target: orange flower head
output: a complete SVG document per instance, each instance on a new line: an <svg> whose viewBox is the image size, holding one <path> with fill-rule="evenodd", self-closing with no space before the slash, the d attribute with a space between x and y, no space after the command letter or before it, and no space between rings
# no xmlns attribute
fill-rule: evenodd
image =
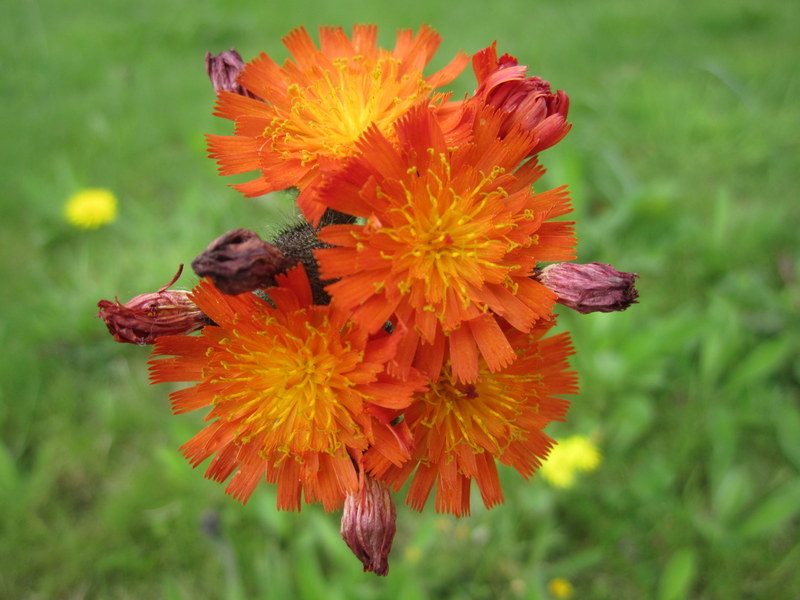
<svg viewBox="0 0 800 600"><path fill-rule="evenodd" d="M317 223L325 208L314 202L321 171L334 169L355 151L356 142L368 127L374 127L391 138L393 123L413 105L440 101L444 96L433 93L433 89L452 81L468 63L469 57L461 52L443 69L427 77L422 72L432 58L441 41L439 34L424 26L415 36L411 30L399 30L395 47L392 51L377 47L377 27L357 25L350 40L341 28L320 27L320 48L316 47L304 27L294 30L283 40L293 59L280 66L264 53L246 65L237 83L257 98L229 92L220 92L215 114L236 122L235 136L209 136L210 155L218 161L222 175L260 171L256 179L234 187L250 197L294 186L302 189L298 203L308 220Z"/></svg>
<svg viewBox="0 0 800 600"><path fill-rule="evenodd" d="M371 337L334 307L313 305L309 281L301 265L278 277L278 287L269 289L270 303L251 293L225 296L206 280L193 290L193 300L217 325L207 326L199 336L178 335L158 338L153 353L169 357L151 361L152 382L199 382L170 395L175 414L211 406L206 427L181 448L194 467L214 454L205 476L221 482L233 474L226 491L245 503L262 477L278 486L278 509L299 510L302 495L307 503L320 501L327 511L340 507L346 495L357 492L361 454L379 439L379 457L399 465L409 456L406 446L394 432L391 422L408 404L414 391L421 388L419 378L412 377L402 383L386 374L386 363L395 355L398 337L385 332Z"/></svg>
<svg viewBox="0 0 800 600"><path fill-rule="evenodd" d="M405 419L415 440L415 452L412 460L399 468L386 462L384 469L378 469L387 484L398 490L413 474L406 501L415 510L422 510L432 490L436 486L436 510L462 516L470 513L470 483L475 480L485 506L489 508L504 501L495 461L512 467L527 479L539 468L554 442L542 430L550 422L564 420L569 403L556 395L576 393L576 374L568 370L567 358L572 352L568 334L542 338L554 322L538 324L528 335L514 330L508 334L519 356L508 368L492 373L483 362L479 378L475 383L465 384L456 381L447 373L405 411Z"/></svg>
<svg viewBox="0 0 800 600"><path fill-rule="evenodd" d="M450 148L433 111L424 106L412 109L396 126L398 141L394 144L376 128L370 129L358 146L360 153L329 179L318 197L326 207L364 219L362 223L324 226L319 239L335 247L316 251L323 279L340 279L327 287L335 302L353 313L353 319L375 332L391 317L409 328L403 341L398 366L416 365L435 381L447 346L456 380L471 383L478 378L478 357L482 356L491 372L506 367L516 356L497 321L498 315L519 331L528 331L538 319L549 319L556 295L531 277L538 262L564 260L573 255L574 239L571 223L551 221L571 210L564 188L534 194L530 186L544 171L532 160L517 169L528 149L531 135L515 127L501 141L497 129L505 123L502 113L488 107L475 117L470 142Z"/></svg>

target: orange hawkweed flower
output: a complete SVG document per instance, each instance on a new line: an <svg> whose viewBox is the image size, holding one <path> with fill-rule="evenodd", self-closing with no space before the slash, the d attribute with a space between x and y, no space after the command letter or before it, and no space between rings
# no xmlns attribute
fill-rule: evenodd
<svg viewBox="0 0 800 600"><path fill-rule="evenodd" d="M572 210L564 187L534 195L531 186L544 172L533 160L518 168L531 142L531 134L513 127L501 141L497 134L505 115L488 107L476 116L470 142L450 148L433 111L417 106L395 125L399 141L395 145L376 128L371 128L358 144L359 154L329 178L318 199L329 208L364 219L364 223L327 226L320 231L320 240L336 247L316 251L323 279L340 279L326 288L337 304L353 312L353 319L375 332L393 317L408 328L397 361L400 368L414 364L435 381L447 346L456 381L473 383L479 375L478 358L482 356L491 372L505 368L516 356L498 322L498 315L519 331L528 331L539 319L549 319L557 296L531 277L538 262L566 260L575 255L572 223L550 221Z"/></svg>
<svg viewBox="0 0 800 600"><path fill-rule="evenodd" d="M200 336L168 336L157 339L153 354L170 357L151 361L152 382L199 381L196 385L171 393L172 410L176 414L211 406L206 420L211 422L181 449L194 467L214 454L205 476L221 482L234 474L225 491L245 503L261 479L278 485L277 508L299 511L302 495L307 503L320 501L327 512L341 506L346 495L358 492L361 454L380 439L380 459L399 465L409 456L402 436L396 434L390 422L408 405L415 390L422 389L418 376L401 382L386 374L386 363L394 357L399 337L385 332L371 337L333 306L314 306L308 279L301 265L277 277L278 287L269 289L270 303L251 293L225 296L206 280L193 290L192 299L218 326L207 326Z"/></svg>
<svg viewBox="0 0 800 600"><path fill-rule="evenodd" d="M427 77L422 72L432 58L441 41L440 35L428 27L422 27L415 36L411 30L399 30L395 48L391 51L377 47L377 27L357 25L350 40L340 28L320 27L320 49L316 47L304 28L295 29L283 41L293 58L280 66L264 53L245 66L237 82L257 98L226 92L220 92L215 114L236 122L235 136L209 136L210 155L218 161L222 175L260 171L259 176L250 182L233 186L248 196L256 196L293 186L302 189L298 204L309 221L317 223L325 208L313 202L320 171L333 169L355 152L355 143L370 125L391 138L393 123L413 105L439 101L444 96L431 93L434 88L451 82L468 63L469 57L461 52L443 69Z"/></svg>
<svg viewBox="0 0 800 600"><path fill-rule="evenodd" d="M554 443L542 430L550 421L563 421L570 403L556 395L576 393L576 374L568 369L567 357L573 353L568 334L542 338L552 325L552 321L538 325L528 334L512 330L508 335L519 356L508 368L493 373L482 363L480 378L474 383L462 384L447 373L405 411L405 419L415 440L415 452L412 460L399 468L385 462L379 477L397 491L413 473L406 504L421 511L435 485L436 489L436 510L462 516L470 513L470 483L475 480L485 506L489 508L504 501L495 461L513 467L527 480L539 468Z"/></svg>

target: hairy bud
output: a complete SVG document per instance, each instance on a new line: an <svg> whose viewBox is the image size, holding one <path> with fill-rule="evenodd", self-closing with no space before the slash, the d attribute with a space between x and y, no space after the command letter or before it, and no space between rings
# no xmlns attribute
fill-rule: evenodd
<svg viewBox="0 0 800 600"><path fill-rule="evenodd" d="M389 570L388 559L396 529L396 511L389 487L367 475L363 475L357 492L346 496L341 524L341 535L354 554L361 560L365 571L371 571L379 575L387 575Z"/></svg>
<svg viewBox="0 0 800 600"><path fill-rule="evenodd" d="M544 268L535 278L557 294L559 303L582 313L623 311L637 301L638 293L635 287L635 279L639 276L634 273L620 272L610 265L599 263L578 264L572 263L557 263Z"/></svg>
<svg viewBox="0 0 800 600"><path fill-rule="evenodd" d="M314 253L315 249L329 247L318 239L316 229L307 222L303 222L287 228L275 237L272 242L284 255L295 263L302 262L309 277L315 304L325 305L330 303L330 297L323 288L332 281L320 280L319 269ZM327 220L334 211L327 211L323 220L324 224L334 223Z"/></svg>
<svg viewBox="0 0 800 600"><path fill-rule="evenodd" d="M189 297L188 291L166 289L177 280L183 269L182 264L175 277L167 284L154 293L147 293L136 296L124 304L117 299L113 302L104 299L98 302L99 312L97 316L103 320L116 341L141 345L153 344L157 338L165 335L188 334L203 327L211 322Z"/></svg>

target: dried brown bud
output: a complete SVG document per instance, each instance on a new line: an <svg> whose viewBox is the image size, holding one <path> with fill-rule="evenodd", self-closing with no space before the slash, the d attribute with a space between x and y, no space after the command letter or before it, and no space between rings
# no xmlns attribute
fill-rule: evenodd
<svg viewBox="0 0 800 600"><path fill-rule="evenodd" d="M546 267L536 276L538 280L557 294L559 303L584 314L595 312L610 312L624 310L637 301L638 293L635 287L635 279L639 276L634 273L619 272L611 265L599 263L578 264L572 263L557 263Z"/></svg>
<svg viewBox="0 0 800 600"><path fill-rule="evenodd" d="M379 575L387 575L389 570L388 559L396 529L396 512L389 488L384 484L364 474L361 479L358 492L348 495L345 500L341 524L341 535L351 550L361 560L365 571L371 571Z"/></svg>
<svg viewBox="0 0 800 600"><path fill-rule="evenodd" d="M224 234L212 242L205 251L191 263L196 274L202 277L207 276L211 278L218 289L227 295L236 295L275 285L275 276L294 266L297 262L289 259L276 247L264 241L254 232L244 229L237 229Z"/></svg>
<svg viewBox="0 0 800 600"><path fill-rule="evenodd" d="M167 284L154 293L147 293L136 296L124 304L120 303L118 299L114 302L103 300L98 301L99 312L97 316L103 320L116 341L141 345L153 344L157 338L165 335L188 334L201 328L211 322L189 297L189 292L166 289L177 280L183 269L182 264L175 277Z"/></svg>
<svg viewBox="0 0 800 600"><path fill-rule="evenodd" d="M238 78L244 67L244 62L238 52L233 47L229 51L214 55L209 52L206 53L205 58L206 70L214 88L215 92L226 91L253 98L257 97L238 83Z"/></svg>

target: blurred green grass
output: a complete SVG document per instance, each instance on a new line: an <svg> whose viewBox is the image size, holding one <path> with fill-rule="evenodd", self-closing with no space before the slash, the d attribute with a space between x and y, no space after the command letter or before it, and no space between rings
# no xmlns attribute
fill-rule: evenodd
<svg viewBox="0 0 800 600"><path fill-rule="evenodd" d="M7 7L0 28L4 144L0 148L4 234L0 238L3 282L0 381L0 598L548 598L547 581L567 577L579 598L800 598L800 461L798 203L798 3L725 2L541 1L430 3L197 1L67 2L23 0ZM113 343L94 314L96 300L156 290L218 234L238 226L273 232L293 214L285 196L248 201L229 189L205 155L203 133L228 133L230 124L211 116L212 95L203 70L202 54L235 46L248 58L263 50L283 60L280 38L294 27L375 22L387 46L395 29L429 23L445 36L436 64L442 65L459 47L471 53L493 41L572 96L572 133L543 156L549 185L571 185L583 261L609 262L640 275L641 303L623 314L585 316L563 313L560 326L574 332L582 393L574 399L570 421L551 430L557 435L592 434L606 457L599 470L562 492L503 473L507 504L462 520L401 509L391 573L385 580L364 574L339 539L337 518L311 506L300 515L275 512L273 490L264 486L244 509L187 465L175 448L197 431L200 416L170 417L164 387L146 385L147 350ZM87 186L110 186L121 200L118 222L97 231L74 231L60 216L67 195ZM455 84L458 94L471 90L470 75Z"/></svg>

